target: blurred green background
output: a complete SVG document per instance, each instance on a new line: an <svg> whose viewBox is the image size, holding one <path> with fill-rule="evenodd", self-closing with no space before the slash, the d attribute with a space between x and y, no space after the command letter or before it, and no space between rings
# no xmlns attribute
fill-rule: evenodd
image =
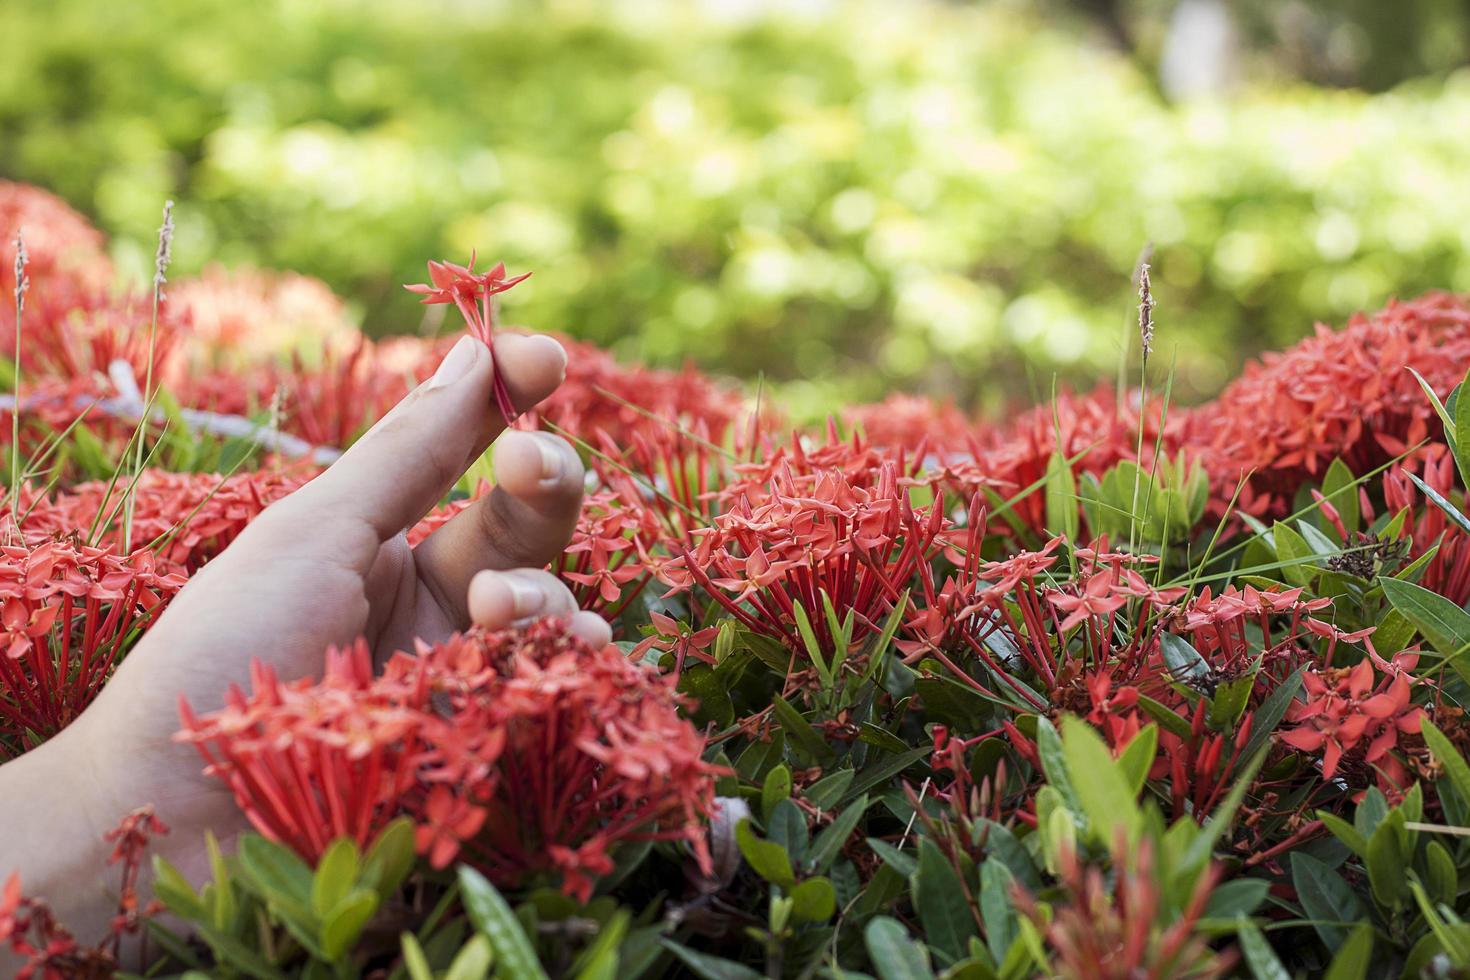
<svg viewBox="0 0 1470 980"><path fill-rule="evenodd" d="M325 278L377 333L418 329L422 312L398 284L419 280L427 257L467 258L470 249L536 275L507 304L511 319L577 335L653 364L681 364L776 382L799 414L904 388L994 409L1003 401L1114 375L1131 337L1134 263L1145 241L1154 243L1159 353L1177 359L1176 389L1193 399L1217 390L1249 355L1397 295L1470 284L1470 4L1453 0L1182 0L1055 0L1035 3L820 0L689 2L286 0L0 0L0 174L57 190L111 235L125 266L145 275L164 197L178 199L177 274L217 261L293 269Z"/></svg>

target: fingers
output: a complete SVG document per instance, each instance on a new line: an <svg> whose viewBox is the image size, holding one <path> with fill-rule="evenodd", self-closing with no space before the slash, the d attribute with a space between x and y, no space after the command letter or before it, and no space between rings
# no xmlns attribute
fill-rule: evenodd
<svg viewBox="0 0 1470 980"><path fill-rule="evenodd" d="M467 605L473 623L491 629L500 629L523 624L548 615L569 619L569 631L596 648L611 642L611 629L608 623L594 613L578 610L573 596L565 584L547 571L535 569L519 569L510 571L482 571L471 579L467 592Z"/></svg>
<svg viewBox="0 0 1470 980"><path fill-rule="evenodd" d="M336 463L301 491L296 506L324 519L354 519L372 528L382 542L410 526L426 513L505 426L493 401L494 362L498 364L514 405L522 412L546 397L563 381L567 356L552 337L501 334L496 337L494 358L483 344L468 336L461 338L442 361L434 376L414 390L344 454Z"/></svg>
<svg viewBox="0 0 1470 980"><path fill-rule="evenodd" d="M513 431L503 434L494 451L495 488L436 531L415 549L415 562L419 576L430 584L441 603L459 622L468 622L472 615L464 600L472 580L481 570L544 566L565 548L577 523L585 473L573 446L550 433Z"/></svg>

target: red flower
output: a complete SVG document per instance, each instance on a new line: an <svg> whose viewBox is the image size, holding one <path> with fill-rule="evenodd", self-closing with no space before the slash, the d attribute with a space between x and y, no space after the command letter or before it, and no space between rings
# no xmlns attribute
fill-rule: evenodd
<svg viewBox="0 0 1470 980"><path fill-rule="evenodd" d="M446 742L463 749L466 742L443 737L451 725L431 710L429 677L422 663L399 659L375 679L367 645L361 641L346 651L330 651L323 681L280 683L270 666L252 664L252 695L231 689L222 710L200 717L181 701L182 729L174 738L195 745L208 765L205 771L229 785L242 811L258 831L314 862L337 837L349 837L364 849L391 820L423 798L421 771L444 758Z"/></svg>
<svg viewBox="0 0 1470 980"><path fill-rule="evenodd" d="M1372 658L1365 658L1352 668L1313 670L1303 674L1306 702L1292 702L1285 719L1300 724L1280 735L1282 741L1304 752L1322 752L1322 778L1331 781L1345 755L1358 759L1375 769L1382 785L1401 790L1409 777L1402 763L1390 753L1397 747L1399 733L1418 733L1425 709L1411 704L1411 672L1417 663L1417 654L1401 654L1392 659L1390 675L1379 679Z"/></svg>
<svg viewBox="0 0 1470 980"><path fill-rule="evenodd" d="M464 842L461 855L505 888L522 887L542 873L560 874L563 889L585 901L594 879L612 870L608 851L620 841L677 840L690 845L702 870L710 867L703 821L713 809L714 778L722 771L703 761L704 739L679 714L672 681L630 661L614 646L595 651L570 635L555 620L543 620L524 631L489 634L474 630L424 652L432 670L463 678L458 690L448 692L453 717L477 717L503 735L504 748L495 765L497 776L489 796L477 797L489 815L477 836Z"/></svg>
<svg viewBox="0 0 1470 980"><path fill-rule="evenodd" d="M63 729L93 700L140 630L185 583L183 574L145 550L124 558L109 548L85 546L72 541L48 538L29 545L18 544L0 547L0 759L28 750Z"/></svg>
<svg viewBox="0 0 1470 980"><path fill-rule="evenodd" d="M417 284L404 286L410 291L424 296L423 304L453 303L459 310L471 332L493 352L494 313L490 301L492 296L506 291L528 277L529 273L507 279L504 263L499 263L486 273L476 274L473 270L475 259L473 253L468 267L446 262L430 261L428 265L431 284ZM515 420L516 413L497 364L495 369L494 390L496 400L507 427Z"/></svg>
<svg viewBox="0 0 1470 980"><path fill-rule="evenodd" d="M428 855L432 867L439 869L446 867L457 855L463 842L478 833L487 818L484 808L472 805L441 783L432 787L424 807L424 822L416 830L417 851Z"/></svg>

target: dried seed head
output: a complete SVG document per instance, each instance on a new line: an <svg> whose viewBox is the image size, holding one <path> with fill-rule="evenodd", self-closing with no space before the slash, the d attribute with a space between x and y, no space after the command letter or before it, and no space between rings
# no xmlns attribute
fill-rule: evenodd
<svg viewBox="0 0 1470 980"><path fill-rule="evenodd" d="M25 296L29 283L26 274L26 269L29 261L24 242L22 231L18 230L15 239L15 258L14 267L15 281L14 294L18 319L23 309Z"/></svg>
<svg viewBox="0 0 1470 980"><path fill-rule="evenodd" d="M166 273L171 261L171 254L172 242L175 228L172 216L172 210L175 203L171 200L166 200L163 210L163 223L159 230L159 237L155 263L154 287L156 291L161 289L166 282Z"/></svg>
<svg viewBox="0 0 1470 980"><path fill-rule="evenodd" d="M1151 243L1145 245L1139 257L1136 275L1139 299L1139 329L1143 361L1146 363L1151 353L1154 331L1153 312L1155 305L1151 292L1150 270L1153 247Z"/></svg>

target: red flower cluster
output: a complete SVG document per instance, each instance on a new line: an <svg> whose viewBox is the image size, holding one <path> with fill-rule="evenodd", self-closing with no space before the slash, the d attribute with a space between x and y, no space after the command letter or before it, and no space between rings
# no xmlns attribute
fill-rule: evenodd
<svg viewBox="0 0 1470 980"><path fill-rule="evenodd" d="M709 863L701 823L712 807L715 769L702 760L704 741L680 715L672 685L631 662L614 647L593 651L549 619L520 632L462 634L415 655L397 654L376 678L365 643L330 655L324 680L281 683L267 666L255 665L252 695L232 690L223 709L200 718L183 705L180 740L198 745L211 774L225 781L256 829L314 861L336 837L347 836L365 847L390 820L405 812L417 822L419 847L438 868L461 856L509 886L543 873L558 876L567 892L587 899L595 878L612 870L610 851L618 842L654 839L688 841L703 867Z"/></svg>
<svg viewBox="0 0 1470 980"><path fill-rule="evenodd" d="M111 550L55 538L32 545L17 544L0 547L0 733L0 759L19 754L64 728L93 700L124 653L167 600L183 586L184 576L146 550L124 558Z"/></svg>
<svg viewBox="0 0 1470 980"><path fill-rule="evenodd" d="M1383 677L1372 658L1364 658L1355 667L1308 671L1303 678L1306 691L1306 702L1292 702L1285 719L1298 725L1282 734L1282 741L1303 752L1322 753L1322 779L1332 781L1345 757L1373 768L1381 785L1395 792L1407 786L1408 774L1403 764L1391 751L1398 746L1401 733L1418 734L1425 710L1410 703L1412 672L1419 658L1414 654L1400 654L1390 662L1382 662Z"/></svg>
<svg viewBox="0 0 1470 980"><path fill-rule="evenodd" d="M1191 413L1191 441L1208 445L1201 458L1227 501L1239 479L1251 472L1252 499L1240 502L1255 513L1281 513L1299 486L1319 478L1334 457L1341 457L1355 473L1363 474L1432 435L1433 409L1408 368L1416 369L1442 397L1461 379L1470 356L1470 312L1462 298L1446 293L1432 293L1408 303L1393 302L1373 316L1355 315L1341 331L1318 325L1315 335L1282 353L1267 353L1224 390L1215 402Z"/></svg>
<svg viewBox="0 0 1470 980"><path fill-rule="evenodd" d="M127 495L133 496L132 542L135 547L147 547L190 574L220 552L271 503L288 495L307 481L312 471L298 465L290 470L266 470L223 476L212 474L183 474L148 468L134 482L127 479L88 482L34 503L22 520L22 532L31 540L96 529L90 536L98 546L121 548Z"/></svg>
<svg viewBox="0 0 1470 980"><path fill-rule="evenodd" d="M422 788L421 770L441 764L442 744L455 741L446 724L429 706L430 684L424 665L397 658L382 677L374 678L368 646L361 642L346 650L329 652L323 681L281 682L268 664L252 664L252 694L232 688L222 709L202 718L181 702L182 729L177 739L196 745L208 764L206 772L229 784L243 813L263 835L288 845L313 863L337 837L349 837L365 848ZM470 751L470 745L454 743L459 750Z"/></svg>
<svg viewBox="0 0 1470 980"><path fill-rule="evenodd" d="M596 878L612 872L618 844L647 840L683 841L690 846L702 872L709 873L710 861L703 823L714 806L714 780L720 771L703 760L704 740L681 715L672 681L634 663L614 647L590 650L548 619L522 633L464 634L424 654L436 668L463 679L463 688L448 691L453 714L482 717L504 738L492 795L480 802L489 816L478 834L464 843L463 856L500 884L519 888L541 873L560 877L564 891L586 901Z"/></svg>
<svg viewBox="0 0 1470 980"><path fill-rule="evenodd" d="M797 605L809 612L810 626L825 658L836 649L829 624L822 614L824 593L841 621L850 611L854 615L854 641L878 631L911 577L937 552L936 540L945 523L941 504L915 509L893 463L882 466L870 488L852 484L840 470L813 467L811 473L799 474L783 462L761 498L744 494L708 528L695 529L696 546L662 567L659 574L677 592L699 585L750 631L777 638L796 650L803 648L794 611Z"/></svg>

